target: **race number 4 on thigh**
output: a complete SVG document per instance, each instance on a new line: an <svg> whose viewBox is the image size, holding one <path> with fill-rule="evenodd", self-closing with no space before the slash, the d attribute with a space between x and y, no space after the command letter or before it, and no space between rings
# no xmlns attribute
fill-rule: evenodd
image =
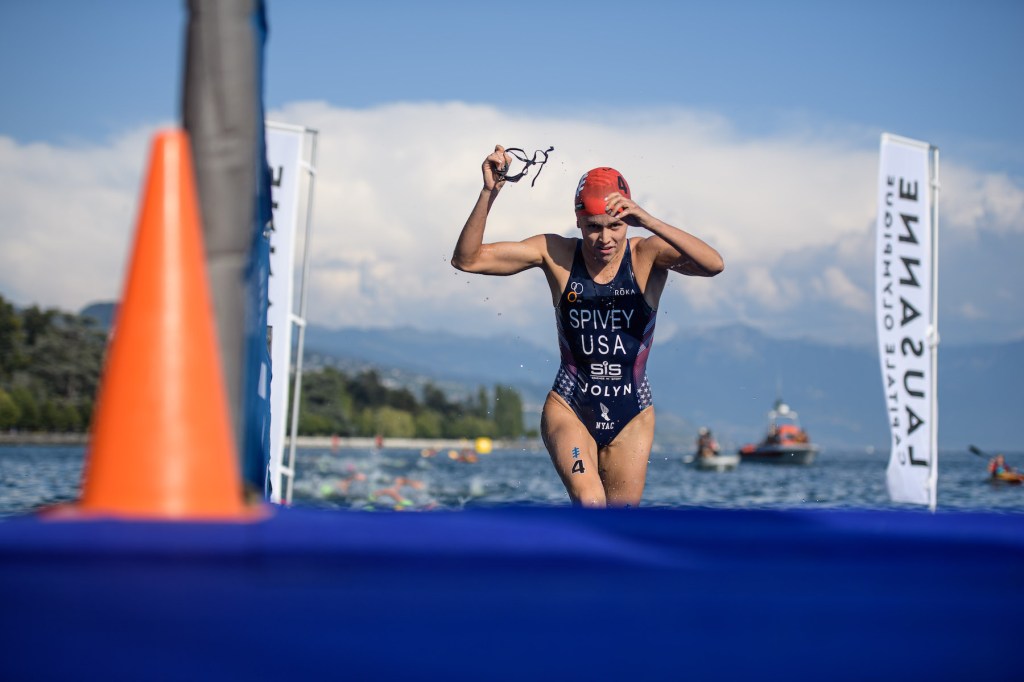
<svg viewBox="0 0 1024 682"><path fill-rule="evenodd" d="M573 502L588 505L604 506L604 492L598 469L597 448L592 438L575 414L557 397L549 396L543 412L542 429L544 440L553 464Z"/></svg>

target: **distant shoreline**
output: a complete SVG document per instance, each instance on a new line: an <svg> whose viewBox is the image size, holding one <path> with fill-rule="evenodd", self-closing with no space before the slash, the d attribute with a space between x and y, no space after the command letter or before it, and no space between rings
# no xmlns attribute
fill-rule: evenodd
<svg viewBox="0 0 1024 682"><path fill-rule="evenodd" d="M429 449L474 449L476 439L444 439L383 437L381 447L387 449L412 449L416 450ZM321 449L344 448L370 449L378 446L375 437L299 436L296 440L296 448L317 448ZM494 449L510 449L521 448L525 450L543 449L540 439L509 440L490 439ZM286 448L290 441L286 440Z"/></svg>
<svg viewBox="0 0 1024 682"><path fill-rule="evenodd" d="M88 441L88 433L61 433L39 432L0 432L0 446L7 445L85 445Z"/></svg>
<svg viewBox="0 0 1024 682"><path fill-rule="evenodd" d="M8 432L1 432L0 437L0 446L11 445L87 445L89 437L88 433ZM381 447L387 449L408 449L421 450L425 449L448 450L475 449L475 439L382 438ZM296 440L296 447L300 449L314 448L321 449L371 449L377 446L375 437L365 437L299 436ZM492 439L493 449L510 449L539 450L543 448L539 439L514 440Z"/></svg>

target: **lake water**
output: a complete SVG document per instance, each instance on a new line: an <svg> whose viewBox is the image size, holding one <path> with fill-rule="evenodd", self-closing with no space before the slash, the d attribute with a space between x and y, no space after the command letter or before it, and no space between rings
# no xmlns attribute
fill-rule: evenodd
<svg viewBox="0 0 1024 682"><path fill-rule="evenodd" d="M417 450L301 449L297 451L294 505L379 510L386 509L419 510L504 505L568 505L568 498L544 451L528 449L497 450L473 463L450 458L446 450L426 458ZM886 453L825 451L811 467L747 463L728 473L703 472L683 464L683 454L652 454L643 506L691 506L730 508L919 508L890 502L885 488ZM74 500L78 497L84 453L82 446L0 446L0 516L23 514L49 504ZM1024 486L994 485L987 481L985 460L966 451L939 453L938 509L1024 511ZM1024 467L1024 454L1005 453L1010 464Z"/></svg>

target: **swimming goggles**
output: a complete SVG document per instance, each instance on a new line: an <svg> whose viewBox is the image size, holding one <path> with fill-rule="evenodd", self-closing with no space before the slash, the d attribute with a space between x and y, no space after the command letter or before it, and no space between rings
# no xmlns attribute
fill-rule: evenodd
<svg viewBox="0 0 1024 682"><path fill-rule="evenodd" d="M531 166L538 165L538 170L531 183L531 187L535 184L544 165L548 160L548 154L554 151L554 147L550 146L545 150L536 150L531 157L521 148L507 148L504 152L512 157L511 161L498 171L498 181L517 182L528 174Z"/></svg>

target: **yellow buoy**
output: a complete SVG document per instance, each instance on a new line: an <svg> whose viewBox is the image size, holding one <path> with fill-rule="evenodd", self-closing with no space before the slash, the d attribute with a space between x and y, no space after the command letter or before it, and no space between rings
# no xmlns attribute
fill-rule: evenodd
<svg viewBox="0 0 1024 682"><path fill-rule="evenodd" d="M479 454L490 454L493 448L493 444L491 439L487 437L478 437L475 442L475 451Z"/></svg>

